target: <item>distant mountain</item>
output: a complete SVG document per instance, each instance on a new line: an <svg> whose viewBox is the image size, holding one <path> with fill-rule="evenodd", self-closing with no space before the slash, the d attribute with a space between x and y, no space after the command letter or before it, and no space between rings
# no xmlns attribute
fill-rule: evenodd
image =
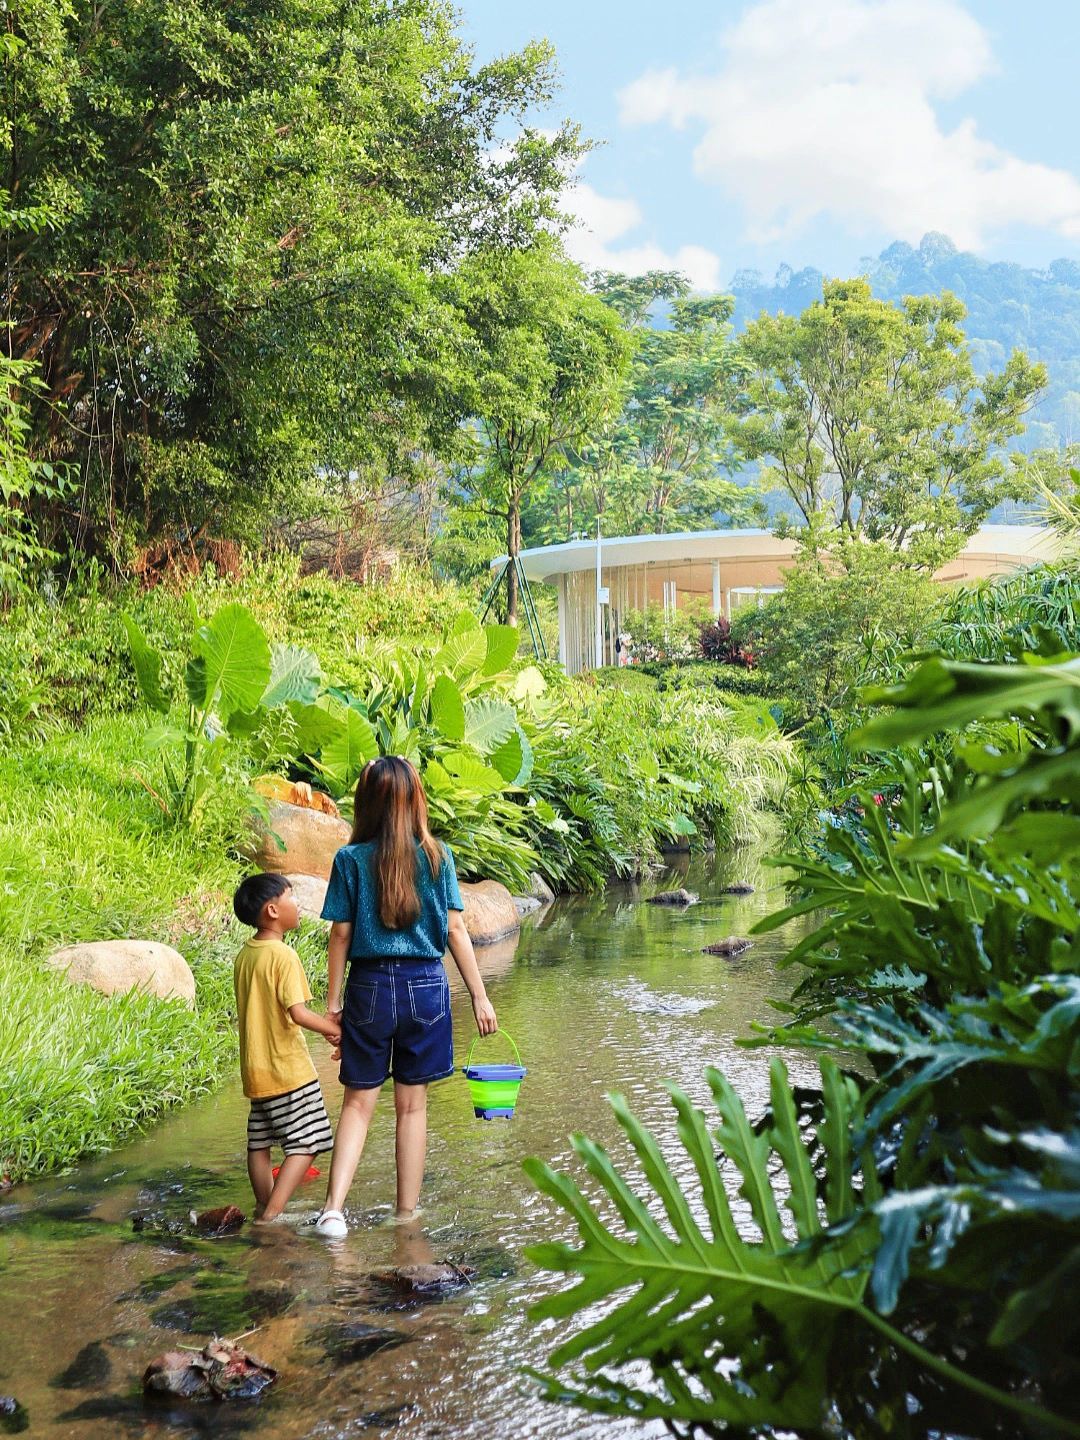
<svg viewBox="0 0 1080 1440"><path fill-rule="evenodd" d="M1065 259L1055 260L1043 271L1005 262L987 262L968 252L959 251L947 236L930 232L916 248L903 242L892 243L878 257L862 259L855 272L867 276L875 294L884 299L899 300L905 295L953 291L967 306L966 331L978 370L1001 369L1014 347L1047 364L1051 383L1043 399L1031 415L1021 444L1026 450L1080 441L1080 263ZM763 311L797 314L822 295L823 271L810 267L798 271L782 264L771 282L756 270L738 270L729 287L736 300L734 322L738 330Z"/></svg>

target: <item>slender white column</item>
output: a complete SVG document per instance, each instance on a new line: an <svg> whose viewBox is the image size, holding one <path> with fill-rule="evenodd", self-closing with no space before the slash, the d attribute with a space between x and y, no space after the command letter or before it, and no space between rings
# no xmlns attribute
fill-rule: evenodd
<svg viewBox="0 0 1080 1440"><path fill-rule="evenodd" d="M602 581L602 561L601 528L600 516L597 517L596 554L596 565L595 648L594 659L596 668L601 668L604 663L603 614L603 607L600 596Z"/></svg>
<svg viewBox="0 0 1080 1440"><path fill-rule="evenodd" d="M567 578L565 574L560 574L558 582L558 658L564 669L568 668L569 645L567 603Z"/></svg>
<svg viewBox="0 0 1080 1440"><path fill-rule="evenodd" d="M721 604L721 588L720 565L719 560L714 560L712 566L712 610L714 619L719 619L722 613Z"/></svg>

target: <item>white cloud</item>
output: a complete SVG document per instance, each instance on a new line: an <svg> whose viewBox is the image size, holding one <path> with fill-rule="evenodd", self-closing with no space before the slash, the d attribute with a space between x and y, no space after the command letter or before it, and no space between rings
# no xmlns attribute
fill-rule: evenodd
<svg viewBox="0 0 1080 1440"><path fill-rule="evenodd" d="M1069 172L1020 159L980 136L971 118L945 129L933 102L957 97L995 68L987 34L975 18L956 0L756 0L723 38L724 62L714 73L683 73L674 69L647 71L619 94L624 124L666 124L700 131L692 158L697 175L721 186L744 205L752 238L772 241L826 212L856 228L873 226L914 242L927 230L944 230L963 248L979 248L993 231L1018 221L1080 238L1080 182Z"/></svg>
<svg viewBox="0 0 1080 1440"><path fill-rule="evenodd" d="M587 270L611 270L637 276L653 269L677 270L686 275L696 292L714 292L721 287L719 256L702 246L684 245L670 252L651 242L627 242L626 237L642 227L645 219L636 200L604 196L587 183L578 181L563 195L563 204L575 217L576 223L564 237L565 248L572 259Z"/></svg>

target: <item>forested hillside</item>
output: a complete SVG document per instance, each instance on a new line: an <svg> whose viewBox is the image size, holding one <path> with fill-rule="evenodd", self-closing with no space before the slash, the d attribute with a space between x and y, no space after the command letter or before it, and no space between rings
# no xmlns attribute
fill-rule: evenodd
<svg viewBox="0 0 1080 1440"><path fill-rule="evenodd" d="M930 232L917 248L899 241L859 265L877 297L895 301L906 295L936 294L948 289L961 299L968 310L965 326L977 370L1001 369L1014 347L1020 347L1049 368L1049 387L1029 418L1026 433L1016 442L1024 449L1043 448L1080 439L1080 262L1056 259L1043 271L1008 262L988 262L969 252L959 251L946 235ZM771 283L757 270L740 270L729 286L737 301L733 318L738 331L763 311L798 314L822 295L823 272L811 266L798 270L782 264Z"/></svg>

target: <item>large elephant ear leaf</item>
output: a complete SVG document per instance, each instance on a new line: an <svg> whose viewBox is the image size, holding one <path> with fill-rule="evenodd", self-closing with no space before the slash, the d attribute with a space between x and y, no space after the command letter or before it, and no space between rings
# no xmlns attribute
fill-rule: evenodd
<svg viewBox="0 0 1080 1440"><path fill-rule="evenodd" d="M498 674L506 669L516 656L521 636L516 626L504 625L491 625L486 627L483 632L486 638L487 652L482 668L482 672L486 677Z"/></svg>
<svg viewBox="0 0 1080 1440"><path fill-rule="evenodd" d="M438 676L431 691L430 709L432 722L445 738L455 741L464 740L466 729L466 718L464 705L459 687L451 676L445 673Z"/></svg>
<svg viewBox="0 0 1080 1440"><path fill-rule="evenodd" d="M198 657L203 663L205 676L204 706L216 706L225 713L237 710L252 711L258 705L270 679L271 653L265 634L248 608L240 603L225 605L199 632L195 644Z"/></svg>
<svg viewBox="0 0 1080 1440"><path fill-rule="evenodd" d="M269 680L260 702L266 710L293 702L301 704L314 704L318 696L321 679L321 670L317 656L311 651L295 645L274 643L271 647L271 667Z"/></svg>
<svg viewBox="0 0 1080 1440"><path fill-rule="evenodd" d="M443 765L446 771L458 781L461 788L482 796L501 792L505 787L505 781L496 769L467 752L457 751L443 756Z"/></svg>
<svg viewBox="0 0 1080 1440"><path fill-rule="evenodd" d="M490 754L490 761L510 786L521 787L526 786L533 770L533 751L527 736L520 726L516 726L505 742Z"/></svg>
<svg viewBox="0 0 1080 1440"><path fill-rule="evenodd" d="M293 701L288 707L297 727L296 745L301 753L310 756L316 755L344 731L344 708L337 713L321 704L302 705Z"/></svg>
<svg viewBox="0 0 1080 1440"><path fill-rule="evenodd" d="M477 628L451 636L436 654L432 663L432 670L447 672L460 681L469 678L484 664L487 653L487 643L483 631Z"/></svg>
<svg viewBox="0 0 1080 1440"><path fill-rule="evenodd" d="M513 708L504 702L487 698L477 701L471 701L466 708L464 739L482 754L488 754L503 744L514 731L516 718Z"/></svg>
<svg viewBox="0 0 1080 1440"><path fill-rule="evenodd" d="M124 612L122 619L127 635L129 647L140 691L147 704L160 713L167 713L171 702L161 684L162 655L149 644L139 626L131 616Z"/></svg>
<svg viewBox="0 0 1080 1440"><path fill-rule="evenodd" d="M343 722L341 730L323 746L319 766L330 780L341 789L345 789L359 774L365 764L379 755L379 746L375 731L370 722L356 710L349 708L341 717Z"/></svg>

